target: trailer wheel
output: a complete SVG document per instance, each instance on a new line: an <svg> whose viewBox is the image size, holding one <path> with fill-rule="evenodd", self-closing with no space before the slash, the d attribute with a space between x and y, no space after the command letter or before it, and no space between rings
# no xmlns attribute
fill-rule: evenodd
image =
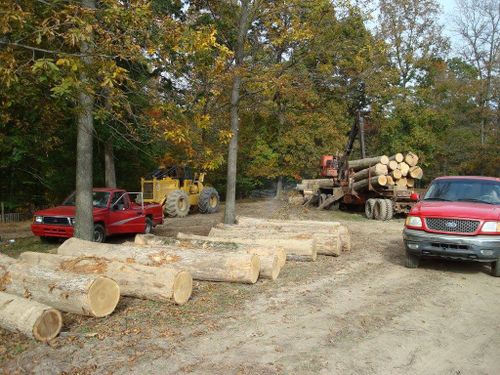
<svg viewBox="0 0 500 375"><path fill-rule="evenodd" d="M375 199L371 198L365 202L365 214L368 219L374 219L374 213Z"/></svg>
<svg viewBox="0 0 500 375"><path fill-rule="evenodd" d="M384 220L386 212L385 207L384 200L379 198L375 198L377 199L374 199L373 218L376 220Z"/></svg>
<svg viewBox="0 0 500 375"><path fill-rule="evenodd" d="M321 193L319 196L318 205L318 207L322 205L325 200L327 199L327 195L325 193Z"/></svg>

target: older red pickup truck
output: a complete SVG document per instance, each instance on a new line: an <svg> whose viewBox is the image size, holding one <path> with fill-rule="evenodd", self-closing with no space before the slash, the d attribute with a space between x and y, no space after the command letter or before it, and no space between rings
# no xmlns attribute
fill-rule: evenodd
<svg viewBox="0 0 500 375"><path fill-rule="evenodd" d="M488 177L442 177L436 179L432 182L423 199L414 206L407 217L403 233L403 237L406 249L406 266L410 268L417 268L421 258L436 257L467 260L491 263L491 271L493 276L500 277L500 178Z"/></svg>
<svg viewBox="0 0 500 375"><path fill-rule="evenodd" d="M146 205L135 203L127 192L121 189L97 188L93 190L94 242L104 242L106 237L117 234L150 233L153 227L163 223L163 210L159 204L150 204ZM34 235L40 237L43 241L55 238L68 238L73 236L73 228L75 221L75 193L72 193L60 206L35 212L31 228Z"/></svg>

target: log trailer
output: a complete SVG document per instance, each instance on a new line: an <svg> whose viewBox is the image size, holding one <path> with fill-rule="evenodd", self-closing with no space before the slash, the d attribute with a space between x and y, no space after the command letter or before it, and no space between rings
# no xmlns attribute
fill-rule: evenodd
<svg viewBox="0 0 500 375"><path fill-rule="evenodd" d="M359 206L364 205L367 218L379 220L391 220L395 214L407 214L417 201L417 194L405 186L389 185L386 166L392 158L385 156L366 158L364 140L364 125L363 118L358 115L350 132L348 143L343 154L329 155L323 155L320 160L320 179L306 179L301 181L296 188L302 196L302 202L305 206L315 204L320 209L346 208L352 206ZM348 161L349 156L352 152L354 142L359 133L362 159ZM380 167L385 168L385 172L379 172Z"/></svg>

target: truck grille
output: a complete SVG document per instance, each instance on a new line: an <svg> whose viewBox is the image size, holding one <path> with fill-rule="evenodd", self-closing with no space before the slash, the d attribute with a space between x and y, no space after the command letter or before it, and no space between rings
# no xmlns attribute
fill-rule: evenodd
<svg viewBox="0 0 500 375"><path fill-rule="evenodd" d="M43 222L44 224L55 225L68 225L70 224L69 219L68 217L54 217L47 216L43 217Z"/></svg>
<svg viewBox="0 0 500 375"><path fill-rule="evenodd" d="M153 183L151 182L144 182L143 185L143 198L146 199L153 199Z"/></svg>
<svg viewBox="0 0 500 375"><path fill-rule="evenodd" d="M425 218L427 227L431 230L454 233L473 233L478 229L480 222L475 220L454 219L440 218Z"/></svg>

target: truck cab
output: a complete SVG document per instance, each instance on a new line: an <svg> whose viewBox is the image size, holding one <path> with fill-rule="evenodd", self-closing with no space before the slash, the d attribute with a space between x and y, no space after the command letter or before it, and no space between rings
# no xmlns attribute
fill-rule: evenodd
<svg viewBox="0 0 500 375"><path fill-rule="evenodd" d="M93 195L94 241L99 242L105 241L106 237L118 234L150 233L155 225L163 224L163 215L161 206L156 204L145 205L137 203L131 198L131 194L122 189L100 188L94 188ZM75 193L73 193L59 206L35 212L31 228L34 235L39 237L43 240L72 237L74 233L75 215L76 210L75 203Z"/></svg>

